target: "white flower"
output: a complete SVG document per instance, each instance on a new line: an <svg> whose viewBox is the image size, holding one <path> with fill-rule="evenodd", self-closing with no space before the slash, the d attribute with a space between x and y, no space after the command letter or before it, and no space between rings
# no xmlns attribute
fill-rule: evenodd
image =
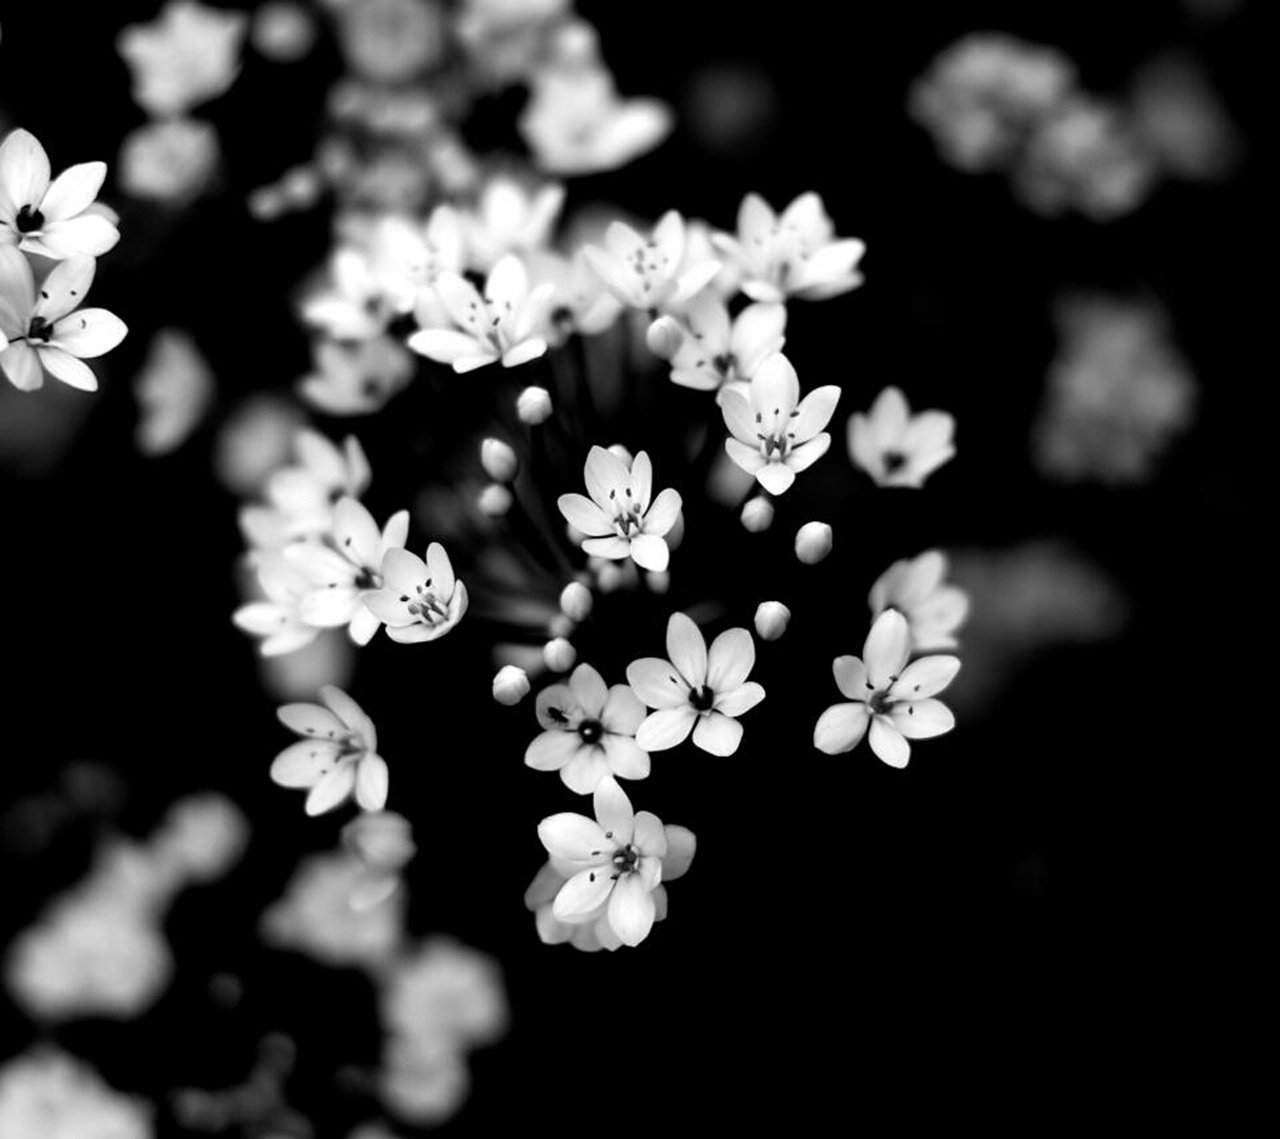
<svg viewBox="0 0 1280 1139"><path fill-rule="evenodd" d="M568 522L586 536L581 546L587 554L617 560L630 557L643 569L662 571L667 568L670 553L665 537L673 528L681 510L682 500L677 490L666 488L651 501L652 466L647 453L642 451L629 463L601 446L593 446L585 463L584 475L589 497L574 493L561 495L558 500L559 509Z"/></svg>
<svg viewBox="0 0 1280 1139"><path fill-rule="evenodd" d="M814 728L814 746L829 755L851 751L867 733L873 752L890 767L905 768L910 756L909 739L929 738L949 731L954 725L954 715L935 695L947 687L958 672L960 661L955 656L929 655L907 664L911 649L909 625L902 614L888 609L877 618L865 641L863 659L845 655L832 662L837 687L850 702L831 706L822 713Z"/></svg>
<svg viewBox="0 0 1280 1139"><path fill-rule="evenodd" d="M782 494L791 486L797 473L806 469L829 449L831 437L824 429L832 417L842 390L833 384L815 389L801 401L799 382L794 368L783 354L774 354L757 367L746 396L736 389L722 392L720 400L723 417L732 437L726 440L725 449L732 460L745 471L754 475L762 487L771 494Z"/></svg>
<svg viewBox="0 0 1280 1139"><path fill-rule="evenodd" d="M595 335L612 327L625 307L609 290L587 261L583 248L578 248L570 258L548 250L539 250L529 254L529 266L532 279L539 283L546 282L554 286L549 308L551 320L550 334L554 343L561 343L573 330L585 336Z"/></svg>
<svg viewBox="0 0 1280 1139"><path fill-rule="evenodd" d="M737 750L744 730L736 719L761 701L766 694L760 683L746 681L755 661L754 641L746 628L732 628L720 634L708 649L700 629L688 616L673 612L667 626L666 643L669 660L645 658L632 662L627 669L627 680L645 705L655 709L638 728L636 738L640 747L650 752L675 747L692 733L694 744L713 755L728 756Z"/></svg>
<svg viewBox="0 0 1280 1139"><path fill-rule="evenodd" d="M0 1070L0 1135L8 1139L153 1139L152 1110L142 1101L126 1097L107 1085L91 1067L63 1053L47 1048L42 1048L8 1060Z"/></svg>
<svg viewBox="0 0 1280 1139"><path fill-rule="evenodd" d="M437 5L424 3L420 0L362 0L358 3L337 5L339 41L348 66L359 76L379 83L394 84L405 82L438 61L447 43L443 10Z"/></svg>
<svg viewBox="0 0 1280 1139"><path fill-rule="evenodd" d="M391 305L382 285L374 274L367 255L355 248L343 247L335 251L330 260L331 285L303 303L301 313L304 320L322 329L331 336L340 340L361 340L377 336L383 332L391 316Z"/></svg>
<svg viewBox="0 0 1280 1139"><path fill-rule="evenodd" d="M703 290L679 316L663 316L656 324L670 320L683 333L678 346L670 357L672 381L683 386L703 390L736 390L745 395L748 384L765 360L781 351L785 343L786 308L781 304L751 304L731 320L726 303L709 290Z"/></svg>
<svg viewBox="0 0 1280 1139"><path fill-rule="evenodd" d="M151 837L150 848L158 863L180 880L207 882L220 878L240 859L248 842L249 823L242 811L228 798L214 791L185 797L174 804L166 814L162 827Z"/></svg>
<svg viewBox="0 0 1280 1139"><path fill-rule="evenodd" d="M451 364L457 373L467 372L501 360L504 367L515 367L546 353L545 324L553 286L548 283L530 289L527 269L516 255L508 255L499 260L488 275L483 296L464 278L453 272L441 272L435 281L435 292L456 329L425 327L408 338L409 348L440 363ZM419 320L429 314L419 308Z"/></svg>
<svg viewBox="0 0 1280 1139"><path fill-rule="evenodd" d="M105 253L117 244L120 235L113 221L94 209L94 201L107 172L106 164L100 161L79 164L68 168L51 182L50 161L41 143L29 132L20 128L9 133L0 146L0 244L16 244L22 250L59 260L77 254L96 256Z"/></svg>
<svg viewBox="0 0 1280 1139"><path fill-rule="evenodd" d="M57 263L40 287L38 296L30 265L24 255L12 246L0 246L0 341L7 339L7 346L0 353L0 368L14 386L27 392L42 387L45 371L67 385L86 391L97 390L97 378L82 359L101 356L118 345L128 332L126 326L117 316L102 308L77 309L92 283L97 265L93 257L77 254Z"/></svg>
<svg viewBox="0 0 1280 1139"><path fill-rule="evenodd" d="M128 26L117 37L117 49L132 73L134 102L151 114L161 118L183 112L226 91L239 73L241 44L249 21L247 15L204 6L189 0L171 0L152 23Z"/></svg>
<svg viewBox="0 0 1280 1139"><path fill-rule="evenodd" d="M311 579L313 587L300 602L299 613L305 623L323 628L347 625L352 640L359 644L368 644L382 623L363 602L371 593L382 588L381 566L388 551L403 548L408 535L409 511L399 511L389 519L380 533L371 513L354 498L344 497L335 504L333 527L327 543L302 542L289 545L284 552L285 556Z"/></svg>
<svg viewBox="0 0 1280 1139"><path fill-rule="evenodd" d="M693 298L721 270L718 261L704 261L682 271L685 248L685 223L680 214L671 209L661 217L647 238L624 222L614 221L606 228L603 249L593 245L584 246L583 254L590 266L619 301L634 308L653 311L667 305L679 305Z"/></svg>
<svg viewBox="0 0 1280 1139"><path fill-rule="evenodd" d="M512 253L526 255L545 246L563 204L565 193L564 186L550 182L532 193L518 182L508 177L495 177L483 187L475 210L461 214L461 220L471 267L487 273L505 254Z"/></svg>
<svg viewBox="0 0 1280 1139"><path fill-rule="evenodd" d="M367 596L364 602L386 626L389 638L402 643L413 643L433 640L448 633L466 612L468 601L466 586L456 579L447 553L439 543L431 543L426 552L426 562L404 549L388 549L382 563L383 588Z"/></svg>
<svg viewBox="0 0 1280 1139"><path fill-rule="evenodd" d="M931 473L954 456L954 417L944 411L928 410L913 416L902 392L897 387L888 387L881 392L867 414L853 413L848 424L848 445L852 461L864 470L881 486L920 488Z"/></svg>
<svg viewBox="0 0 1280 1139"><path fill-rule="evenodd" d="M361 861L365 870L364 878L352 887L350 903L358 911L367 910L383 902L400 888L401 872L417 852L410 822L396 812L382 811L362 812L344 826L341 834L343 845Z"/></svg>
<svg viewBox="0 0 1280 1139"><path fill-rule="evenodd" d="M216 392L216 383L211 369L190 336L177 329L166 328L158 330L152 341L142 371L134 378L133 389L141 413L135 434L139 449L146 455L162 455L179 448L197 426L212 403Z"/></svg>
<svg viewBox="0 0 1280 1139"><path fill-rule="evenodd" d="M414 370L415 360L398 341L386 336L375 336L370 338L352 342L321 341L313 347L314 371L299 380L296 391L311 405L330 415L345 416L369 414L380 409L411 380Z"/></svg>
<svg viewBox="0 0 1280 1139"><path fill-rule="evenodd" d="M861 239L836 239L833 225L816 193L805 193L793 200L780 216L757 194L748 194L739 207L737 238L726 234L713 234L713 243L742 275L741 289L753 301L780 302L791 296L808 300L821 300L849 291L862 283L863 277L857 267L866 249Z"/></svg>
<svg viewBox="0 0 1280 1139"><path fill-rule="evenodd" d="M318 636L319 629L303 622L300 611L302 602L314 586L306 576L279 553L269 553L259 557L256 567L257 581L264 595L263 599L250 601L238 608L233 615L233 621L241 629L262 639L258 649L262 656L269 657L291 653L308 645Z"/></svg>
<svg viewBox="0 0 1280 1139"><path fill-rule="evenodd" d="M405 314L421 304L429 305L435 318L429 323L446 323L447 315L430 288L442 272L461 273L465 266L464 231L459 213L448 204L435 207L424 226L415 220L393 215L380 218L370 237L369 264L374 281L390 299L394 310Z"/></svg>
<svg viewBox="0 0 1280 1139"><path fill-rule="evenodd" d="M372 721L349 695L330 684L319 690L323 704L294 703L281 706L276 714L282 723L304 739L281 752L272 763L270 777L283 787L310 789L304 808L312 816L328 811L353 795L363 811L381 811L386 803L389 773L386 762L377 753L377 733Z"/></svg>
<svg viewBox="0 0 1280 1139"><path fill-rule="evenodd" d="M447 1044L453 1052L494 1041L505 1031L510 1016L497 962L448 938L431 938L415 954L398 959L383 979L379 999L380 1017L389 1034L422 1045Z"/></svg>
<svg viewBox="0 0 1280 1139"><path fill-rule="evenodd" d="M537 831L557 870L565 872L567 880L556 895L551 912L558 921L574 924L597 921L603 911L611 931L624 944L635 946L646 938L657 916L653 890L660 884L667 840L662 821L649 812L634 813L631 803L615 779L606 776L595 789L593 803L596 821L567 811L542 820Z"/></svg>
<svg viewBox="0 0 1280 1139"><path fill-rule="evenodd" d="M575 668L567 683L554 684L539 692L536 703L537 719L545 730L531 742L525 753L525 764L537 770L558 770L565 785L578 794L589 794L609 775L629 779L644 779L650 772L650 755L635 742L635 732L645 717L645 707L626 683L607 687L598 671L586 663Z"/></svg>
<svg viewBox="0 0 1280 1139"><path fill-rule="evenodd" d="M175 203L191 198L210 185L218 163L220 150L217 131L212 125L202 120L174 118L145 123L129 133L122 142L119 158L119 183L125 192L136 197Z"/></svg>
<svg viewBox="0 0 1280 1139"><path fill-rule="evenodd" d="M957 647L955 632L964 620L969 610L969 596L958 587L942 583L947 571L947 559L939 550L929 550L915 558L896 561L873 584L867 598L873 619L889 608L895 609L905 616L909 624L913 651L930 652Z"/></svg>
<svg viewBox="0 0 1280 1139"><path fill-rule="evenodd" d="M525 906L534 912L539 939L546 944L570 943L580 950L591 952L604 948L612 951L624 944L609 924L607 904L603 906L595 920L570 922L558 919L554 912L554 900L568 879L577 872L575 867L553 858L544 864L526 891ZM696 851L696 839L693 832L682 826L667 825L663 828L668 849L661 860L661 880L651 892L655 910L655 921L665 920L668 904L666 884L682 876L688 871Z"/></svg>
<svg viewBox="0 0 1280 1139"><path fill-rule="evenodd" d="M292 445L298 462L274 471L268 478L265 488L266 506L245 506L240 515L241 527L255 547L280 548L290 538L320 535L332 529L333 502L343 495L358 497L370 483L371 473L367 458L355 436L347 436L340 447L315 430L303 428L295 432Z"/></svg>

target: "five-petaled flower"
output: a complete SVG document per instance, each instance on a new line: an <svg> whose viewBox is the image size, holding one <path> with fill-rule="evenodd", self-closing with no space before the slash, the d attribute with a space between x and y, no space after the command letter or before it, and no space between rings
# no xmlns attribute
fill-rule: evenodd
<svg viewBox="0 0 1280 1139"><path fill-rule="evenodd" d="M887 609L896 609L905 616L909 624L913 652L931 652L958 647L955 632L965 619L969 608L969 596L957 586L943 583L948 568L946 556L939 550L929 550L914 558L895 561L874 583L868 595L868 602L873 619Z"/></svg>
<svg viewBox="0 0 1280 1139"><path fill-rule="evenodd" d="M102 308L77 309L93 281L96 263L93 257L77 254L57 263L37 290L28 260L15 246L0 246L0 342L8 342L0 353L0 369L19 390L31 391L43 386L45 371L70 386L87 391L97 390L97 378L82 359L100 356L119 344L128 331L122 320Z"/></svg>
<svg viewBox="0 0 1280 1139"><path fill-rule="evenodd" d="M579 664L566 683L553 684L539 693L536 703L537 720L545 730L530 743L525 755L525 764L538 770L559 770L562 781L577 794L589 794L610 774L619 778L642 779L650 773L650 756L635 742L635 732L645 717L645 707L626 683L607 687L598 671L588 664Z"/></svg>
<svg viewBox="0 0 1280 1139"><path fill-rule="evenodd" d="M434 640L450 631L467 611L468 597L465 585L456 579L450 560L442 545L432 542L427 549L425 562L407 550L392 547L386 551L381 567L383 587L364 596L364 602L376 618L385 623L388 637L403 644Z"/></svg>
<svg viewBox="0 0 1280 1139"><path fill-rule="evenodd" d="M669 660L642 658L629 664L626 678L646 706L656 709L639 726L636 737L639 746L650 752L675 747L692 733L694 744L713 755L728 756L737 750L744 730L736 719L764 699L765 691L759 683L747 680L755 661L754 641L746 628L732 628L720 634L708 649L699 627L685 614L676 612L669 618L666 639Z"/></svg>
<svg viewBox="0 0 1280 1139"><path fill-rule="evenodd" d="M634 308L653 311L669 305L679 305L693 298L716 276L721 267L718 261L706 260L682 270L685 248L685 223L680 214L672 209L662 216L647 239L626 223L615 221L606 228L604 249L591 245L584 246L584 254L590 266L619 301Z"/></svg>
<svg viewBox="0 0 1280 1139"><path fill-rule="evenodd" d="M677 491L668 487L651 500L652 482L652 464L646 452L640 451L630 463L603 447L593 446L586 461L584 475L589 497L574 493L561 495L558 500L559 509L567 521L585 536L582 547L587 554L617 560L630 557L643 569L659 572L667 569L670 551L665 537L672 529L680 514L682 499Z"/></svg>
<svg viewBox="0 0 1280 1139"><path fill-rule="evenodd" d="M377 753L377 736L374 724L357 703L342 690L328 684L319 691L323 704L295 703L280 706L277 715L282 723L304 739L283 750L272 763L271 778L283 787L310 789L304 808L312 816L327 812L353 795L363 811L381 811L385 806L388 787L388 764Z"/></svg>
<svg viewBox="0 0 1280 1139"><path fill-rule="evenodd" d="M948 732L955 724L953 713L935 696L949 685L961 666L958 657L947 655L924 656L907 665L911 650L910 630L905 616L890 608L877 617L865 641L863 657L841 656L832 663L836 685L850 702L833 705L823 712L814 728L814 746L829 755L851 751L867 734L873 752L890 767L905 767L910 757L910 739L928 738Z"/></svg>
<svg viewBox="0 0 1280 1139"><path fill-rule="evenodd" d="M653 893L662 879L662 861L668 852L667 836L662 821L648 811L634 812L631 802L611 775L600 782L594 793L595 820L568 811L545 818L539 825L538 834L556 869L568 878L555 896L551 914L558 921L573 925L594 922L604 916L612 933L624 944L634 946L645 940L657 916Z"/></svg>
<svg viewBox="0 0 1280 1139"><path fill-rule="evenodd" d="M902 392L892 385L882 391L867 414L853 413L848 424L848 442L851 459L881 486L920 488L931 473L954 456L954 416L939 410L928 410L913 416Z"/></svg>
<svg viewBox="0 0 1280 1139"><path fill-rule="evenodd" d="M106 164L99 161L72 165L51 182L50 162L42 145L30 132L20 129L12 131L0 146L0 244L16 244L20 249L58 260L77 254L96 256L109 251L120 240L117 226L104 214L94 210L94 201L107 172Z"/></svg>
<svg viewBox="0 0 1280 1139"><path fill-rule="evenodd" d="M793 484L797 473L804 470L828 451L832 437L825 431L841 393L839 386L829 385L815 389L801 400L799 382L794 368L783 354L774 354L757 367L746 397L738 390L724 390L720 399L722 414L732 437L726 440L726 450L732 460L751 475L771 494L782 494Z"/></svg>
<svg viewBox="0 0 1280 1139"><path fill-rule="evenodd" d="M689 304L680 316L663 316L660 321L671 322L680 337L679 346L670 358L672 381L683 386L703 390L738 390L745 395L749 383L765 360L782 350L785 342L786 309L784 305L756 303L748 306L731 320L726 303L710 290L706 290Z"/></svg>

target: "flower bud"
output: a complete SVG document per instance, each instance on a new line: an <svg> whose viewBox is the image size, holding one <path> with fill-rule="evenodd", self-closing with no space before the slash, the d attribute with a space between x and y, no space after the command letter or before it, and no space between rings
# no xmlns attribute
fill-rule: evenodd
<svg viewBox="0 0 1280 1139"><path fill-rule="evenodd" d="M830 552L833 542L832 528L826 523L812 521L802 526L797 532L795 542L796 557L804 564L813 565L823 560Z"/></svg>
<svg viewBox="0 0 1280 1139"><path fill-rule="evenodd" d="M493 697L498 703L508 706L512 706L518 703L529 693L531 686L527 673L524 669L514 665L505 665L494 675L492 687Z"/></svg>
<svg viewBox="0 0 1280 1139"><path fill-rule="evenodd" d="M563 673L572 668L576 660L576 649L567 639L560 637L547 642L543 649L544 660L548 668L554 672Z"/></svg>
<svg viewBox="0 0 1280 1139"><path fill-rule="evenodd" d="M662 315L650 324L646 333L646 342L651 352L656 356L664 360L670 361L680 349L684 339L684 333L679 323L671 315Z"/></svg>
<svg viewBox="0 0 1280 1139"><path fill-rule="evenodd" d="M549 392L544 387L530 386L521 391L517 399L516 407L519 420L528 425L539 425L549 418L552 412L552 404Z"/></svg>
<svg viewBox="0 0 1280 1139"><path fill-rule="evenodd" d="M574 581L564 587L559 600L562 612L573 621L583 621L590 613L593 606L593 595L590 589L582 583Z"/></svg>
<svg viewBox="0 0 1280 1139"><path fill-rule="evenodd" d="M570 636L576 628L576 623L572 618L561 612L557 612L549 621L547 627L548 636L553 639L566 638Z"/></svg>
<svg viewBox="0 0 1280 1139"><path fill-rule="evenodd" d="M741 516L742 526L751 533L758 533L767 530L772 524L775 512L772 503L765 496L756 496L745 503L742 509Z"/></svg>
<svg viewBox="0 0 1280 1139"><path fill-rule="evenodd" d="M755 614L754 623L757 634L762 640L771 641L779 639L787 629L791 616L788 606L776 601L767 601L759 604Z"/></svg>
<svg viewBox="0 0 1280 1139"><path fill-rule="evenodd" d="M499 483L491 483L484 488L477 500L477 504L482 513L490 517L499 517L505 515L510 509L513 499L510 490L505 486Z"/></svg>
<svg viewBox="0 0 1280 1139"><path fill-rule="evenodd" d="M507 483L514 477L518 467L518 460L515 452L511 446L497 438L489 437L483 440L480 451L481 463L486 474L494 481L500 483Z"/></svg>

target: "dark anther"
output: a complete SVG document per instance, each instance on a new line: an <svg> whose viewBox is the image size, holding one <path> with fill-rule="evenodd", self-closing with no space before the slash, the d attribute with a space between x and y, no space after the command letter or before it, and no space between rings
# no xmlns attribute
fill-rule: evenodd
<svg viewBox="0 0 1280 1139"><path fill-rule="evenodd" d="M37 208L33 209L30 205L23 205L15 217L15 225L19 232L26 233L37 231L43 228L45 221L43 213Z"/></svg>
<svg viewBox="0 0 1280 1139"><path fill-rule="evenodd" d="M690 702L696 711L703 712L711 710L714 704L715 694L710 688L705 685L690 692Z"/></svg>
<svg viewBox="0 0 1280 1139"><path fill-rule="evenodd" d="M584 743L591 744L597 743L601 738L603 734L603 728L599 721L593 720L583 720L578 727L578 732Z"/></svg>
<svg viewBox="0 0 1280 1139"><path fill-rule="evenodd" d="M42 340L47 343L52 339L53 325L43 317L37 316L31 320L27 336L28 340Z"/></svg>
<svg viewBox="0 0 1280 1139"><path fill-rule="evenodd" d="M889 451L884 454L884 461L886 472L890 474L896 473L906 465L907 458L902 452L896 451Z"/></svg>

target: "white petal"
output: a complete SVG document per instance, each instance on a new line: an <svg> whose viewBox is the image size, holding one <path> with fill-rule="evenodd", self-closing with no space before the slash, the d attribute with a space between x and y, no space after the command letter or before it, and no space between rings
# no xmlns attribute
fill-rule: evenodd
<svg viewBox="0 0 1280 1139"><path fill-rule="evenodd" d="M695 745L711 754L719 756L727 756L736 752L743 734L743 727L737 720L716 711L701 716L693 732L693 741Z"/></svg>
<svg viewBox="0 0 1280 1139"><path fill-rule="evenodd" d="M675 489L666 488L652 502L644 516L643 523L644 533L664 537L675 524L683 505L682 497Z"/></svg>
<svg viewBox="0 0 1280 1139"><path fill-rule="evenodd" d="M552 911L556 918L563 921L581 918L594 912L607 900L614 886L607 866L582 870L568 880L558 893L553 904Z"/></svg>
<svg viewBox="0 0 1280 1139"><path fill-rule="evenodd" d="M870 745L874 753L885 763L896 768L902 768L907 765L910 755L910 746L906 739L892 724L886 716L878 715L872 718L869 736Z"/></svg>
<svg viewBox="0 0 1280 1139"><path fill-rule="evenodd" d="M547 771L560 769L574 758L582 746L582 739L576 731L570 731L559 728L551 728L539 734L527 747L524 760L525 764L537 770Z"/></svg>
<svg viewBox="0 0 1280 1139"><path fill-rule="evenodd" d="M355 789L355 797L358 805L365 811L380 811L386 806L389 782L389 773L387 763L378 755L366 755L358 762Z"/></svg>
<svg viewBox="0 0 1280 1139"><path fill-rule="evenodd" d="M760 365L751 381L751 401L754 411L763 414L767 418L777 416L784 422L797 407L799 400L799 382L795 369L784 355L779 353L765 359Z"/></svg>
<svg viewBox="0 0 1280 1139"><path fill-rule="evenodd" d="M704 637L696 624L685 614L676 611L669 619L666 637L667 656L690 686L697 689L705 683L707 672L707 651Z"/></svg>
<svg viewBox="0 0 1280 1139"><path fill-rule="evenodd" d="M118 346L128 333L127 326L114 314L102 308L90 308L77 310L55 322L52 329L52 340L61 348L75 357L84 358L96 358Z"/></svg>
<svg viewBox="0 0 1280 1139"><path fill-rule="evenodd" d="M904 616L895 610L890 609L881 614L874 623L864 645L863 659L865 663L869 679L875 689L886 689L903 670L909 656L910 646L909 626Z"/></svg>
<svg viewBox="0 0 1280 1139"><path fill-rule="evenodd" d="M50 167L46 152L34 135L24 129L11 131L0 146L0 194L5 195L15 212L25 206L38 207L49 187Z"/></svg>
<svg viewBox="0 0 1280 1139"><path fill-rule="evenodd" d="M961 662L956 656L935 655L921 658L907 666L888 694L892 700L924 700L944 690L957 675Z"/></svg>
<svg viewBox="0 0 1280 1139"><path fill-rule="evenodd" d="M756 471L756 477L762 487L770 494L779 495L785 492L794 483L796 475L793 468L775 459L765 463Z"/></svg>
<svg viewBox="0 0 1280 1139"><path fill-rule="evenodd" d="M50 185L40 204L40 209L47 220L60 220L78 215L95 200L107 173L106 162L94 161L74 165L63 171Z"/></svg>
<svg viewBox="0 0 1280 1139"><path fill-rule="evenodd" d="M606 733L602 738L601 743L608 768L616 777L634 780L646 778L650 772L651 763L649 754L631 737Z"/></svg>
<svg viewBox="0 0 1280 1139"><path fill-rule="evenodd" d="M834 414L841 392L839 386L829 385L816 389L808 394L800 403L797 409L798 413L792 422L790 430L794 433L794 440L797 445L805 443L824 430Z"/></svg>
<svg viewBox="0 0 1280 1139"><path fill-rule="evenodd" d="M96 376L88 366L75 357L54 347L47 347L37 350L40 364L55 378L78 390L93 391L97 389L98 383Z"/></svg>
<svg viewBox="0 0 1280 1139"><path fill-rule="evenodd" d="M323 702L348 728L357 733L370 751L376 750L376 734L372 721L356 701L341 689L333 685L325 684L320 689L320 695Z"/></svg>
<svg viewBox="0 0 1280 1139"><path fill-rule="evenodd" d="M671 708L688 705L689 686L670 662L657 658L643 658L631 663L626 670L627 681L644 705L654 708Z"/></svg>
<svg viewBox="0 0 1280 1139"><path fill-rule="evenodd" d="M891 717L894 725L904 737L911 739L930 738L949 732L955 725L954 715L941 701L929 698L897 705L893 708Z"/></svg>
<svg viewBox="0 0 1280 1139"><path fill-rule="evenodd" d="M76 255L55 265L41 286L34 313L54 324L82 303L94 279L97 264L92 256Z"/></svg>
<svg viewBox="0 0 1280 1139"><path fill-rule="evenodd" d="M650 714L639 726L636 736L636 743L646 751L651 752L672 748L685 740L694 726L698 714L686 703L679 707L661 709Z"/></svg>
<svg viewBox="0 0 1280 1139"><path fill-rule="evenodd" d="M593 666L583 663L575 668L569 679L568 686L574 697L588 718L600 720L610 693L599 672Z"/></svg>
<svg viewBox="0 0 1280 1139"><path fill-rule="evenodd" d="M669 882L683 876L689 869L696 851L696 837L692 831L682 826L666 825L665 830L667 845L667 851L662 860L662 882Z"/></svg>
<svg viewBox="0 0 1280 1139"><path fill-rule="evenodd" d="M291 788L301 788L314 786L324 774L331 770L335 763L340 750L339 745L325 741L302 740L290 746L276 756L270 770L270 778L279 785Z"/></svg>
<svg viewBox="0 0 1280 1139"><path fill-rule="evenodd" d="M544 818L538 827L538 835L545 848L552 857L574 863L587 864L596 864L613 852L613 844L606 838L603 830L596 821L576 813L563 812Z"/></svg>
<svg viewBox="0 0 1280 1139"><path fill-rule="evenodd" d="M353 792L356 780L356 768L352 762L344 762L325 775L313 787L307 797L305 804L305 810L308 815L314 816L327 812L345 801Z"/></svg>
<svg viewBox="0 0 1280 1139"><path fill-rule="evenodd" d="M754 707L765 698L765 690L759 683L752 681L730 689L717 695L714 704L715 710L727 716L737 717Z"/></svg>
<svg viewBox="0 0 1280 1139"><path fill-rule="evenodd" d="M280 722L298 735L332 739L346 734L346 725L329 709L315 703L290 703L277 708L277 716Z"/></svg>
<svg viewBox="0 0 1280 1139"><path fill-rule="evenodd" d="M594 792L593 805L597 820L606 837L619 847L631 841L634 829L634 812L630 801L616 780L611 777L601 781Z"/></svg>
<svg viewBox="0 0 1280 1139"><path fill-rule="evenodd" d="M610 535L613 531L613 524L610 518L595 502L580 494L562 494L557 501L558 508L566 520L585 535Z"/></svg>
<svg viewBox="0 0 1280 1139"><path fill-rule="evenodd" d="M106 218L97 214L84 214L77 217L53 222L44 228L38 240L44 254L62 258L83 254L97 257L109 251L119 242L120 235L116 226Z"/></svg>
<svg viewBox="0 0 1280 1139"><path fill-rule="evenodd" d="M655 906L650 892L638 874L626 874L617 883L609 900L608 915L609 926L625 945L635 946L647 937L655 920Z"/></svg>
<svg viewBox="0 0 1280 1139"><path fill-rule="evenodd" d="M608 697L600 719L606 731L614 735L633 736L646 713L644 704L628 684L616 684L609 689Z"/></svg>
<svg viewBox="0 0 1280 1139"><path fill-rule="evenodd" d="M670 552L666 540L653 534L642 533L631 537L629 552L632 558L641 568L654 572L664 572L668 568Z"/></svg>
<svg viewBox="0 0 1280 1139"><path fill-rule="evenodd" d="M833 705L824 711L815 725L813 742L817 749L827 754L838 754L852 750L861 740L866 733L869 721L867 704L855 702Z"/></svg>
<svg viewBox="0 0 1280 1139"><path fill-rule="evenodd" d="M835 682L841 693L850 700L865 700L874 687L867 684L867 670L862 661L856 656L844 655L833 660L833 671Z"/></svg>
<svg viewBox="0 0 1280 1139"><path fill-rule="evenodd" d="M713 642L709 650L706 683L716 693L726 692L739 687L745 682L754 666L756 656L753 638L747 629L739 627L723 631Z"/></svg>

